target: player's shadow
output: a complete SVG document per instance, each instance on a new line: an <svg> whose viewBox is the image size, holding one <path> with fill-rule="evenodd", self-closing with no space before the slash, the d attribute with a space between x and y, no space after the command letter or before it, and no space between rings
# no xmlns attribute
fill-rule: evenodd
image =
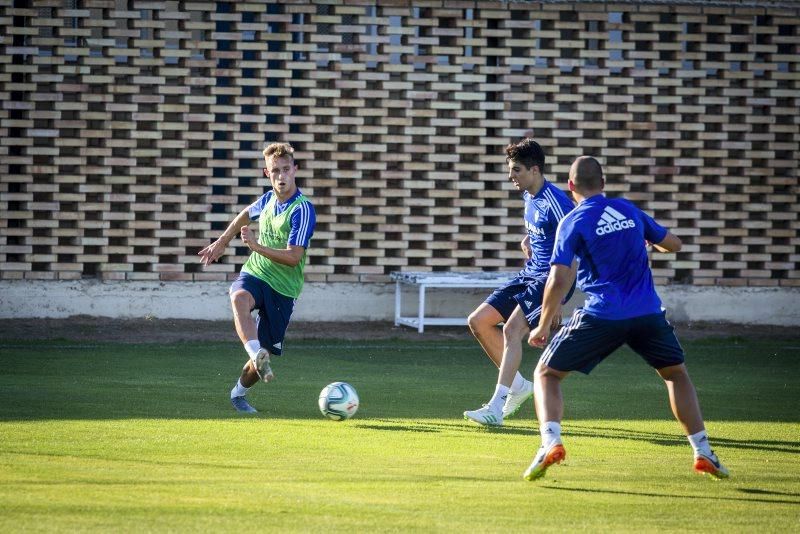
<svg viewBox="0 0 800 534"><path fill-rule="evenodd" d="M555 491L579 493L597 493L613 495L621 495L639 497L648 497L672 499L685 499L693 501L703 500L708 501L756 502L760 503L800 505L800 494L786 492L773 492L752 488L740 488L739 491L746 494L771 495L789 498L774 498L776 499L753 497L733 497L705 494L679 495L672 493L647 492L597 488L590 489L586 488L573 488L543 484L542 489Z"/></svg>
<svg viewBox="0 0 800 534"><path fill-rule="evenodd" d="M472 434L481 432L486 433L538 437L538 431L532 426L505 425L500 427L481 426L460 421L440 420L428 420L419 422L396 419L372 419L367 422L355 422L354 426L366 429L391 432L402 431L429 433L443 432ZM568 426L564 430L565 439L582 437L638 441L666 447L687 447L686 439L677 429L674 434L652 431L643 431L625 428L583 425L579 423ZM738 440L726 438L714 437L712 442L721 448L766 451L793 454L800 454L800 442L772 440Z"/></svg>
<svg viewBox="0 0 800 534"><path fill-rule="evenodd" d="M568 427L565 433L571 436L581 437L604 438L643 441L662 446L686 446L686 438L677 431L673 434L611 427L576 426ZM713 443L721 448L731 448L795 454L800 454L800 442L794 441L766 440L739 440L714 436Z"/></svg>
<svg viewBox="0 0 800 534"><path fill-rule="evenodd" d="M460 432L468 434L483 433L512 434L530 436L538 435L533 427L527 428L515 426L490 427L473 424L466 421L434 420L417 421L402 419L370 419L369 422L354 421L354 427L390 432L397 431L406 431L430 433L445 432L449 433Z"/></svg>
<svg viewBox="0 0 800 534"><path fill-rule="evenodd" d="M17 455L23 457L38 457L46 461L54 459L74 459L78 457L82 460L96 460L102 462L117 461L144 465L163 466L174 466L192 468L251 471L253 466L235 462L218 463L187 460L184 456L177 460L155 460L139 457L133 458L129 457L119 458L112 455L94 454L81 452L79 456L75 453L65 452L49 452L35 451L28 448L24 450L1 450L3 455ZM43 485L52 484L63 484L64 480L60 478L55 481L26 481L27 484L38 484ZM102 482L91 478L87 483L95 484L112 483L114 482ZM137 480L137 484L141 483Z"/></svg>
<svg viewBox="0 0 800 534"><path fill-rule="evenodd" d="M407 424L398 424L394 423L375 424L358 422L354 422L353 426L361 429L394 432L407 432L430 433L437 433L442 431L434 427L433 425L421 424L410 422Z"/></svg>

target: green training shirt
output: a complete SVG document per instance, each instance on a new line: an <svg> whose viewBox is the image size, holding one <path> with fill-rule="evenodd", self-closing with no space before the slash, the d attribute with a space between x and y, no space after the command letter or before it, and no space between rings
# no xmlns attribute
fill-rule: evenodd
<svg viewBox="0 0 800 534"><path fill-rule="evenodd" d="M292 298L298 298L302 290L304 282L304 269L306 261L305 251L299 263L293 267L275 262L254 251L248 259L242 270L266 282L277 292ZM276 213L277 198L273 193L259 215L259 243L263 246L276 249L286 249L291 229L291 217L293 212L298 209L305 203L311 203L304 195L298 194L288 207L280 213Z"/></svg>

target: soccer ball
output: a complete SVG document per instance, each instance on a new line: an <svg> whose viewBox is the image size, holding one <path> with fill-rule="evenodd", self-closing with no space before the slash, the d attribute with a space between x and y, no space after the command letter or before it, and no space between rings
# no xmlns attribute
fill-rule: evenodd
<svg viewBox="0 0 800 534"><path fill-rule="evenodd" d="M323 388L319 396L319 407L322 414L330 419L337 421L341 421L351 418L357 411L359 404L359 399L356 391L351 385L345 382L334 382Z"/></svg>

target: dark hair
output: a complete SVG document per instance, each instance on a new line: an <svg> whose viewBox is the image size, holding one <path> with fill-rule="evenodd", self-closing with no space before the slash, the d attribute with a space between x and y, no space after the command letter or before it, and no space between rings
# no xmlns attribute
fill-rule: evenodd
<svg viewBox="0 0 800 534"><path fill-rule="evenodd" d="M602 190L604 181L602 168L599 162L595 158L588 156L581 156L575 160L573 164L574 174L570 171L570 178L577 189L581 191L591 191Z"/></svg>
<svg viewBox="0 0 800 534"><path fill-rule="evenodd" d="M540 174L544 174L545 156L541 147L537 142L530 138L525 138L515 144L509 144L506 148L507 161L512 161L520 163L529 169L534 166L538 166Z"/></svg>

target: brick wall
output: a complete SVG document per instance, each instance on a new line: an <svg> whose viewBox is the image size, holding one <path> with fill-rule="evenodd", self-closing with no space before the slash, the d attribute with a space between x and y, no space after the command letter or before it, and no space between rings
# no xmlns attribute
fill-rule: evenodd
<svg viewBox="0 0 800 534"><path fill-rule="evenodd" d="M800 11L797 2L766 2L712 7L672 3L565 3L407 1L248 2L0 1L0 279L230 280L244 261L248 250L235 242L222 262L203 271L195 253L220 234L233 215L263 192L260 151L266 141L290 141L297 149L299 187L313 199L319 217L307 270L309 282L386 281L392 270L512 270L520 267L521 203L505 175L504 146L532 134L549 153L547 176L564 188L570 162L580 154L596 155L606 167L608 193L635 200L685 241L682 253L653 257L658 283L741 286L800 286L798 167L800 156Z"/></svg>

